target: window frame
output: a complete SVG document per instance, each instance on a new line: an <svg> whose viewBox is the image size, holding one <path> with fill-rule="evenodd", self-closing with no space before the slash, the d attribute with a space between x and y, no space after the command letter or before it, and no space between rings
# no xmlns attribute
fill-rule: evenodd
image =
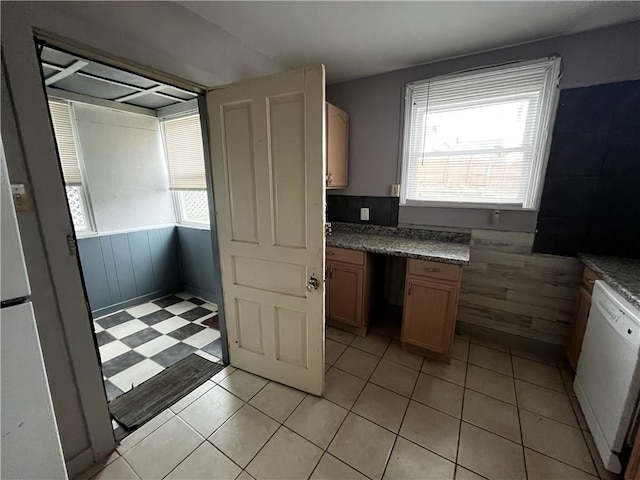
<svg viewBox="0 0 640 480"><path fill-rule="evenodd" d="M179 225L199 228L206 229L210 229L211 225L211 214L208 199L208 190L192 190L204 192L207 197L207 207L209 211L209 217L207 223L185 219L184 214L184 206L182 194L190 190L171 190L177 224Z"/></svg>
<svg viewBox="0 0 640 480"><path fill-rule="evenodd" d="M399 168L400 197L399 206L404 207L423 207L486 210L505 210L529 212L538 211L542 194L545 173L549 155L552 136L552 130L555 119L560 92L559 81L562 71L562 58L556 54L533 60L512 62L498 65L442 75L405 84L402 123L400 129L402 137ZM543 123L540 133L545 136L537 145L542 152L537 153L540 157L530 178L527 189L527 197L531 198L532 205L527 207L523 204L480 202L456 202L406 199L409 152L409 147L413 97L413 87L448 78L474 74L480 72L489 72L508 68L518 65L524 66L555 59L559 60L557 65L552 68L558 75L550 75L545 81L545 89L550 90L547 107L548 111L543 119Z"/></svg>
<svg viewBox="0 0 640 480"><path fill-rule="evenodd" d="M211 206L209 200L209 187L204 189L197 189L192 191L201 191L205 193L207 197L207 207L209 211L208 221L206 223L189 220L185 218L184 213L183 193L191 189L173 189L169 187L171 193L177 225L185 226L193 228L206 229L211 229ZM202 119L199 108L197 107L188 109L164 116L158 118L163 149L167 171L167 178L170 184L169 161L166 137L163 122L170 120L179 119L184 117L197 116L202 127ZM206 181L206 150L204 153L205 183Z"/></svg>

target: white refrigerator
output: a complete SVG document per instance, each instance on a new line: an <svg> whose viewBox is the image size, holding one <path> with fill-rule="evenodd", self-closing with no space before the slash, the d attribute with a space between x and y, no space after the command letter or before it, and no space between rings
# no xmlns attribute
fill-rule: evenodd
<svg viewBox="0 0 640 480"><path fill-rule="evenodd" d="M1 175L1 194L0 201L1 217L0 244L1 248L0 267L1 272L0 283L1 306L0 311L0 406L1 448L0 479L68 479L44 364L30 296L31 292L25 264L2 144L0 139Z"/></svg>

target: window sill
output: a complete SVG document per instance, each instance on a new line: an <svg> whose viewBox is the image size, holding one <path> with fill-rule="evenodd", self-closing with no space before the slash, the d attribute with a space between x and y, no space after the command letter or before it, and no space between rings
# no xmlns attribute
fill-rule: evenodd
<svg viewBox="0 0 640 480"><path fill-rule="evenodd" d="M530 208L525 208L520 205L510 204L473 203L455 202L434 202L428 201L406 200L405 202L398 205L401 207L442 208L459 209L466 209L492 211L498 210L505 211L513 211L534 212L538 210L534 207Z"/></svg>
<svg viewBox="0 0 640 480"><path fill-rule="evenodd" d="M76 238L80 239L85 238L95 237L99 235L98 232L94 231L89 231L87 232L75 232Z"/></svg>
<svg viewBox="0 0 640 480"><path fill-rule="evenodd" d="M208 224L189 223L187 222L179 222L181 223L176 223L176 227L180 227L189 228L193 229L210 231L211 229L210 225Z"/></svg>

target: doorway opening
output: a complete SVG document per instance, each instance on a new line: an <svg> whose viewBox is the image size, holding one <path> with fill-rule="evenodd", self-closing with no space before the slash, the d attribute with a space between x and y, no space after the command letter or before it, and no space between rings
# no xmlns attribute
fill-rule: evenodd
<svg viewBox="0 0 640 480"><path fill-rule="evenodd" d="M113 416L113 402L127 393L151 385L149 381L193 355L223 365L226 355L226 333L220 319L222 306L215 225L211 225L212 187L206 159L198 94L73 54L46 44L38 44L40 64L59 155L61 175L75 234L70 240L70 249L76 248L101 366L106 395ZM113 421L118 440L126 435L133 427ZM174 393L174 399L185 395L200 384L195 382Z"/></svg>

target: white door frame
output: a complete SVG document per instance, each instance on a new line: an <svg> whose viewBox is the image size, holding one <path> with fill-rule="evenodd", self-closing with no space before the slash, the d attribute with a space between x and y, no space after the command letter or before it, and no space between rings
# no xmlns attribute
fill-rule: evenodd
<svg viewBox="0 0 640 480"><path fill-rule="evenodd" d="M67 238L75 236L71 222L64 187L61 179L61 172L34 40L30 30L19 31L23 38L2 45L3 67L7 88L2 88L3 104L11 103L13 112L6 112L2 124L3 139L9 149L19 149L26 175L23 179L33 201L33 208L18 217L21 230L31 235L39 230L42 252L25 249L25 258L31 282L42 280L42 276L48 274L49 282L42 291L33 290L32 298L49 378L58 378L51 363L54 348L66 350L73 370L72 379L81 409L79 425L58 425L61 436L71 430L79 437L84 434L87 445L78 451L64 451L68 472L72 476L95 461L107 455L116 447L96 347L94 342L87 302L77 257L70 254ZM41 333L51 329L51 321L60 321L55 348L45 342L54 341ZM8 150L7 159L11 181L22 180L16 173L16 161ZM77 408L73 405L56 405L56 384L51 387L54 405L56 409ZM24 220L27 213L31 214L37 225L27 225ZM20 65L20 68L6 69L7 64ZM18 128L10 128L14 121Z"/></svg>
<svg viewBox="0 0 640 480"><path fill-rule="evenodd" d="M96 52L89 48L45 32L22 30L19 41L2 44L2 99L3 113L2 131L11 181L23 183L32 195L33 210L17 214L21 231L39 232L39 238L23 242L27 266L34 292L32 298L47 370L53 368L52 355L63 355L67 351L80 409L81 424L65 425L59 428L61 436L70 429L87 440L86 448L77 452L64 452L69 476L73 477L113 451L116 447L91 318L91 314L83 282L78 256L70 255L66 236L76 237L69 213L46 96L34 39L34 33L55 47L110 65L197 92L200 115L204 118L203 139L205 146L205 169L209 190L209 206L211 214L211 236L214 255L214 274L217 278L216 296L223 305L218 257L217 233L214 213L206 111L202 105L204 88L188 81ZM223 362L229 363L223 307L219 311ZM21 68L5 69L5 62ZM68 403L57 408L74 408ZM53 371L48 378L56 379Z"/></svg>

